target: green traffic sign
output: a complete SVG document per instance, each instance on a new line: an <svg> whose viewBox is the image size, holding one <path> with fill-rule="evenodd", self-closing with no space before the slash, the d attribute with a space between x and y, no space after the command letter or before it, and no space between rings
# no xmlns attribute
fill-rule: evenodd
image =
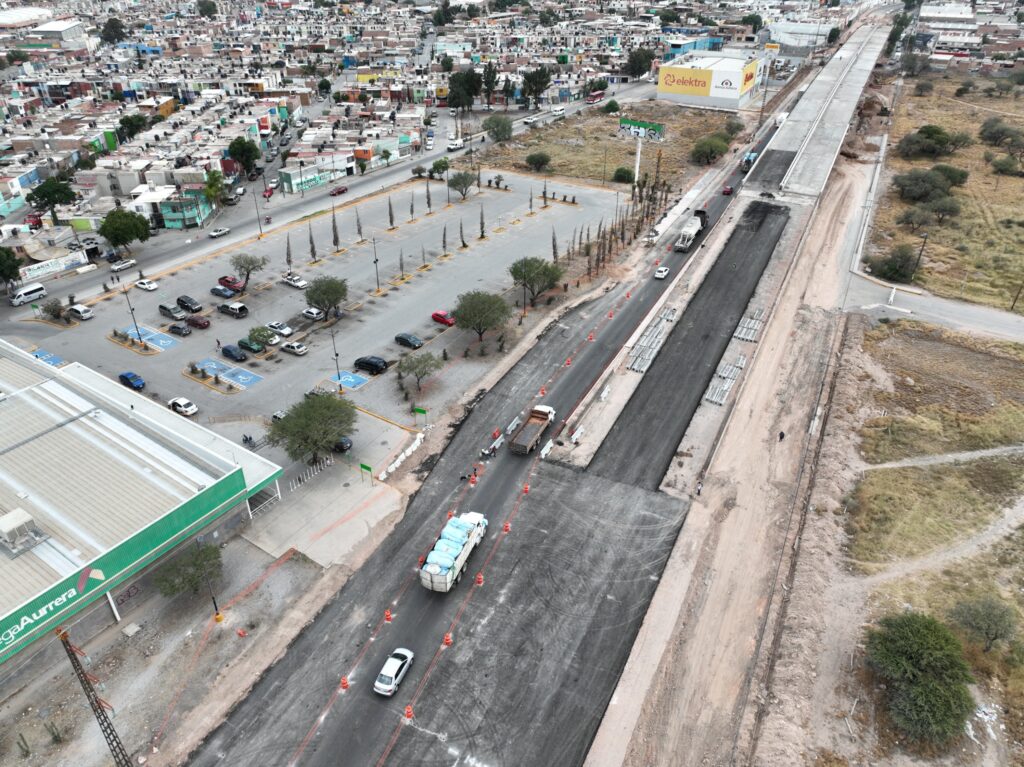
<svg viewBox="0 0 1024 767"><path fill-rule="evenodd" d="M363 464L361 462L360 466L361 470L364 470L372 474L372 469L369 465Z"/></svg>
<svg viewBox="0 0 1024 767"><path fill-rule="evenodd" d="M420 414L426 415L427 412L426 409L419 407L414 407L413 409L415 413Z"/></svg>

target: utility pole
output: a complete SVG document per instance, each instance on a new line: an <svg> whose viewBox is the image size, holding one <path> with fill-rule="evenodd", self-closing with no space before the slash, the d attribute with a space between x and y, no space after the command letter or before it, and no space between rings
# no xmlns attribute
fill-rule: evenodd
<svg viewBox="0 0 1024 767"><path fill-rule="evenodd" d="M1011 312L1014 312L1015 308L1024 288L1024 283L1022 283L1018 290L1012 303L1010 309Z"/></svg>
<svg viewBox="0 0 1024 767"><path fill-rule="evenodd" d="M257 216L256 220L259 228L259 237L261 240L264 234L262 227L262 224L260 218L260 214L258 206L258 199L255 194L255 188L251 188L252 195Z"/></svg>
<svg viewBox="0 0 1024 767"><path fill-rule="evenodd" d="M923 254L928 238L928 233L924 232L922 235L922 242L911 277L912 282L914 277L915 276L921 262Z"/></svg>
<svg viewBox="0 0 1024 767"><path fill-rule="evenodd" d="M83 689L113 758L116 767L131 767L132 762L107 714L107 710L113 710L109 703L100 698L94 689L91 676L85 672L77 656L83 652L71 644L66 629L59 628L55 631L66 651L76 676Z"/></svg>
<svg viewBox="0 0 1024 767"><path fill-rule="evenodd" d="M379 260L377 254L375 238L374 236L372 240L374 256L373 264L374 262L376 280L377 292L379 295L380 291L379 273L378 266Z"/></svg>
<svg viewBox="0 0 1024 767"><path fill-rule="evenodd" d="M137 339L142 343L144 348L146 345L142 338L136 319L133 306L130 301L129 294L129 289L127 285L122 290L125 297L136 334Z"/></svg>

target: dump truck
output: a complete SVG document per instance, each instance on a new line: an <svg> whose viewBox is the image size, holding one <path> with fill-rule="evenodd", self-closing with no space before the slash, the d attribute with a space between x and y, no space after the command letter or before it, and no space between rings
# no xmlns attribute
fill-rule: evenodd
<svg viewBox="0 0 1024 767"><path fill-rule="evenodd" d="M685 252L691 247L698 234L705 228L707 220L707 213L702 210L695 210L692 215L683 226L679 236L674 246L675 252Z"/></svg>
<svg viewBox="0 0 1024 767"><path fill-rule="evenodd" d="M757 152L747 152L741 162L741 169L743 173L748 172L756 161L758 154Z"/></svg>
<svg viewBox="0 0 1024 767"><path fill-rule="evenodd" d="M448 592L459 582L467 567L469 555L484 539L488 524L487 518L477 512L469 512L449 519L419 570L420 583L427 589L438 592Z"/></svg>
<svg viewBox="0 0 1024 767"><path fill-rule="evenodd" d="M512 436L509 445L512 452L527 455L535 449L548 426L555 418L555 409L546 405L538 405L533 407L526 421L519 426Z"/></svg>

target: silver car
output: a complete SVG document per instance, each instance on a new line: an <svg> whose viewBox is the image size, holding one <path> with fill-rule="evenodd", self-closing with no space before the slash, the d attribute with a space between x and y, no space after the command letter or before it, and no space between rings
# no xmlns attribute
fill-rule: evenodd
<svg viewBox="0 0 1024 767"><path fill-rule="evenodd" d="M414 658L414 653L410 650L403 648L396 648L386 661L374 683L374 691L382 695L390 697L396 693L401 682L411 666Z"/></svg>

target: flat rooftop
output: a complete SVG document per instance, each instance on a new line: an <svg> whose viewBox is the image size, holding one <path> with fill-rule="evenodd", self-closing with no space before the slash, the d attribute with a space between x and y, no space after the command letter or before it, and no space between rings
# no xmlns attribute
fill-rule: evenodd
<svg viewBox="0 0 1024 767"><path fill-rule="evenodd" d="M24 515L14 514L19 508L31 518L31 534L14 548L0 540L0 616L4 616L167 515L225 477L242 469L246 491L235 503L241 502L280 475L281 468L169 410L165 402L155 402L80 364L54 367L0 339L0 508L0 522L16 523Z"/></svg>

